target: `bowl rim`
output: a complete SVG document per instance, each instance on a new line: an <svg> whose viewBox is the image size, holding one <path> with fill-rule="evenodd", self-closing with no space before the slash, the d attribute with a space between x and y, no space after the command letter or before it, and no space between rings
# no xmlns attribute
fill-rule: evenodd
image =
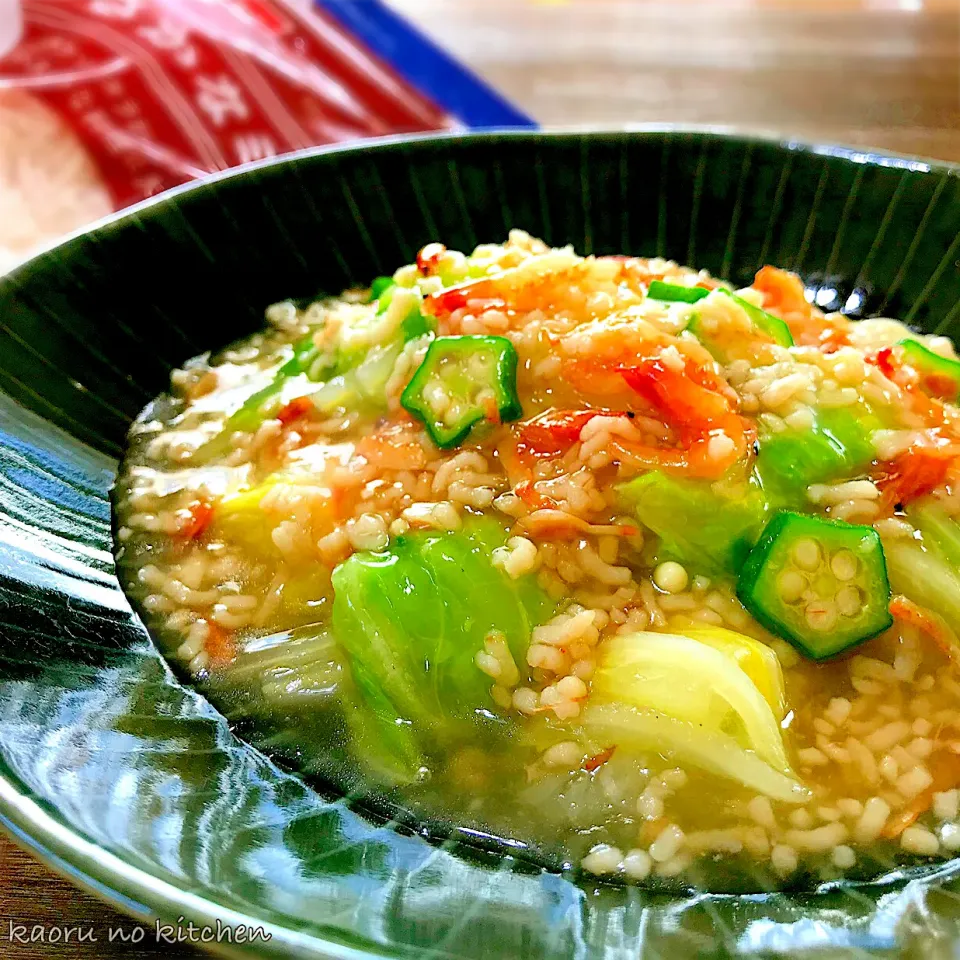
<svg viewBox="0 0 960 960"><path fill-rule="evenodd" d="M227 957L272 956L364 960L397 955L389 946L369 942L360 948L340 941L332 934L314 935L228 907L161 878L95 844L45 810L0 763L0 828L13 843L53 871L139 924L171 923L171 916L194 922L196 926L258 926L271 936L252 951L218 944L190 944ZM796 138L773 131L743 130L734 126L653 122L618 126L598 125L540 128L499 127L473 131L451 131L395 135L305 148L208 174L109 214L35 249L31 255L0 277L0 285L17 282L21 272L49 254L84 237L127 226L148 212L179 202L183 196L244 177L255 171L268 170L315 157L335 155L349 156L435 144L479 144L492 141L600 141L677 136L773 147L791 153L820 155L859 164L960 177L960 163L867 147ZM956 873L956 861L948 861L925 873L925 880ZM893 880L888 876L861 885L872 886ZM807 892L810 897L826 891L827 884ZM705 894L719 898L739 898L739 894Z"/></svg>
<svg viewBox="0 0 960 960"><path fill-rule="evenodd" d="M176 201L181 197L249 174L320 156L363 154L435 143L478 143L501 140L612 140L625 137L642 139L676 135L709 140L738 142L754 146L776 147L791 153L825 156L867 166L876 166L921 173L937 172L960 178L960 161L952 161L870 147L797 137L770 129L744 129L735 125L655 122L621 125L580 125L540 127L504 127L388 135L303 148L206 174L108 214L35 248L28 257L0 276L0 285L16 277L23 268L67 244L135 220L143 213Z"/></svg>
<svg viewBox="0 0 960 960"><path fill-rule="evenodd" d="M190 946L228 957L308 957L312 960L368 960L373 957L392 957L391 951L377 949L375 944L362 948L306 933L243 912L182 888L126 861L85 838L49 814L4 772L0 776L0 828L8 839L60 877L79 887L149 931L159 924L194 923L194 927L262 929L267 936L255 944L255 951L232 948L220 943L191 942Z"/></svg>

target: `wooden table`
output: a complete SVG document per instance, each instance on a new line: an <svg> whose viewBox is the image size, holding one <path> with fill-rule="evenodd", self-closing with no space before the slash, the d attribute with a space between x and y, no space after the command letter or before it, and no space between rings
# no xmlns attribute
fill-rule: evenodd
<svg viewBox="0 0 960 960"><path fill-rule="evenodd" d="M723 125L777 132L810 139L883 147L897 151L960 161L960 3L956 0L540 0L392 0L395 6L478 71L544 125L618 125L655 121Z"/></svg>
<svg viewBox="0 0 960 960"><path fill-rule="evenodd" d="M393 0L407 14L545 125L619 124L658 121L717 124L780 132L806 138L870 145L960 161L960 11L955 0L888 0L868 4L846 0L670 0L663 2L631 0ZM108 944L109 927L134 925L60 879L0 838L0 958L44 960L57 957L140 958L198 957L195 952L173 948ZM99 940L95 947L16 944L7 940L8 923L93 928Z"/></svg>

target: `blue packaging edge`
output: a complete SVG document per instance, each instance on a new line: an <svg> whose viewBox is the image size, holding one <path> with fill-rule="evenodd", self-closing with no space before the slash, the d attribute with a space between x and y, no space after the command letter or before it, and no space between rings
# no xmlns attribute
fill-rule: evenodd
<svg viewBox="0 0 960 960"><path fill-rule="evenodd" d="M316 6L331 16L360 40L405 80L431 99L446 112L466 126L477 128L490 127L536 127L535 122L467 68L380 0L313 0Z"/></svg>

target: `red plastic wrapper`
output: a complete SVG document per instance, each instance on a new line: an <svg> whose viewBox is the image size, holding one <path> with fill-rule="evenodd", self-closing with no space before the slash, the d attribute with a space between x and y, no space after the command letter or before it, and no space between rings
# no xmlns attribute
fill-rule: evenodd
<svg viewBox="0 0 960 960"><path fill-rule="evenodd" d="M312 145L395 132L431 130L454 126L454 121L322 11L297 0L0 0L0 271L35 247L102 215L209 172Z"/></svg>

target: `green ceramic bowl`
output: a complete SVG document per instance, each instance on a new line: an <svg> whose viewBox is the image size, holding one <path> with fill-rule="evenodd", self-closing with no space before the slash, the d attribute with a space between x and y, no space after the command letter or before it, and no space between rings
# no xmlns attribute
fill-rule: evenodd
<svg viewBox="0 0 960 960"><path fill-rule="evenodd" d="M114 572L108 493L129 422L166 384L170 367L260 327L264 305L285 297L337 291L409 262L427 240L463 249L520 226L557 245L571 242L583 253L625 252L673 257L743 283L766 261L800 272L823 308L899 316L929 331L956 332L960 319L960 168L875 153L668 129L609 134L500 134L387 141L307 153L242 169L168 194L115 217L41 255L0 281L0 821L24 846L142 920L187 918L198 925L261 926L272 939L230 949L266 956L493 958L954 955L960 939L960 870L955 863L893 872L879 881L768 895L654 894L639 888L597 884L509 856L432 842L393 823L374 822L346 798L321 794L236 737L216 710L171 675L118 587Z"/></svg>

